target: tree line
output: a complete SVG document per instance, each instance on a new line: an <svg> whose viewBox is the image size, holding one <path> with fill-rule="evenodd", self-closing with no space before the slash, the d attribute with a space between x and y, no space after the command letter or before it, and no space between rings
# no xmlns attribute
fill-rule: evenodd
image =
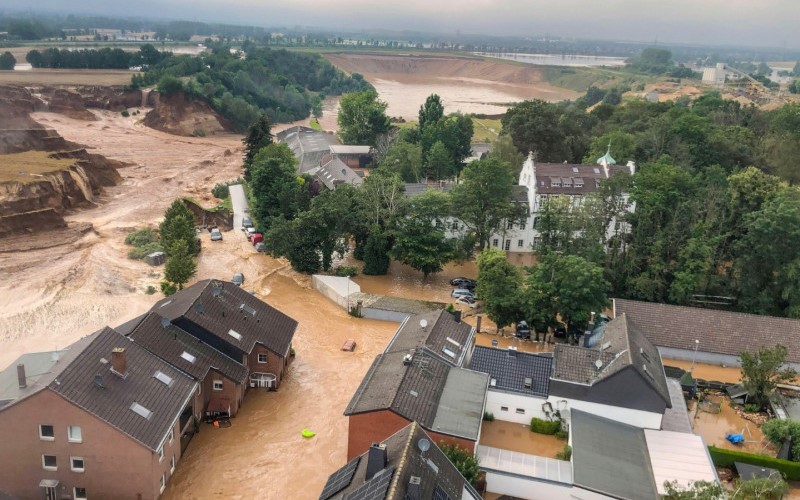
<svg viewBox="0 0 800 500"><path fill-rule="evenodd" d="M131 52L118 48L111 48L72 50L66 49L50 48L40 51L35 49L30 51L26 57L27 62L34 68L77 69L128 69L135 66L147 66L157 64L164 59L173 56L168 52L160 52L151 44L146 44L141 46L139 51Z"/></svg>

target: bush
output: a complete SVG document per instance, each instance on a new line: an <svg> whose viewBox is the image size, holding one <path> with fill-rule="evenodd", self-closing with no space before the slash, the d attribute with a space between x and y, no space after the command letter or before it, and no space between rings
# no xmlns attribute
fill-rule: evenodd
<svg viewBox="0 0 800 500"><path fill-rule="evenodd" d="M745 404L744 407L744 411L747 412L752 413L756 413L760 411L760 409L758 405L754 404Z"/></svg>
<svg viewBox="0 0 800 500"><path fill-rule="evenodd" d="M334 271L334 275L340 277L350 277L358 275L358 268L354 266L338 266Z"/></svg>
<svg viewBox="0 0 800 500"><path fill-rule="evenodd" d="M485 412L483 418L484 421L488 421L490 422L495 420L493 413L489 412Z"/></svg>
<svg viewBox="0 0 800 500"><path fill-rule="evenodd" d="M121 116L125 117L129 117L130 115L129 111L128 110L124 110L121 112Z"/></svg>
<svg viewBox="0 0 800 500"><path fill-rule="evenodd" d="M568 432L562 429L560 430L554 434L556 438L563 440L569 439L568 438L569 435Z"/></svg>
<svg viewBox="0 0 800 500"><path fill-rule="evenodd" d="M564 447L562 451L556 453L555 458L559 460L568 461L571 459L571 455L572 451L570 446L568 445L564 445Z"/></svg>
<svg viewBox="0 0 800 500"><path fill-rule="evenodd" d="M145 291L146 294L148 295L152 295L156 292L156 288L152 285L148 285Z"/></svg>
<svg viewBox="0 0 800 500"><path fill-rule="evenodd" d="M167 95L182 91L184 87L183 83L180 79L173 76L166 75L161 78L158 82L157 87L158 92L163 95Z"/></svg>
<svg viewBox="0 0 800 500"><path fill-rule="evenodd" d="M532 432L549 435L554 435L561 430L561 421L550 421L537 418L533 417L530 424L530 428Z"/></svg>
<svg viewBox="0 0 800 500"><path fill-rule="evenodd" d="M792 446L791 455L794 462L800 462L800 421L796 420L776 419L772 419L763 424L762 431L765 437L776 447L780 448L786 440L791 438L792 442Z"/></svg>
<svg viewBox="0 0 800 500"><path fill-rule="evenodd" d="M134 260L139 260L143 259L148 255L155 252L164 252L163 248L160 243L156 242L151 242L153 243L148 243L142 246L138 246L130 250L127 255L128 258Z"/></svg>
<svg viewBox="0 0 800 500"><path fill-rule="evenodd" d="M241 177L234 180L216 184L211 190L211 194L217 198L221 199L225 199L229 197L229 186L237 184L244 184L245 182Z"/></svg>
<svg viewBox="0 0 800 500"><path fill-rule="evenodd" d="M157 232L150 228L139 229L128 234L124 240L125 244L135 246L128 253L128 258L136 260L142 259L151 253L155 252L164 251L159 241L159 237Z"/></svg>
<svg viewBox="0 0 800 500"><path fill-rule="evenodd" d="M775 469L779 471L789 480L800 480L800 463L775 458L763 455L759 455L732 450L718 448L713 445L709 447L709 452L713 462L717 467L734 468L734 462L738 462Z"/></svg>

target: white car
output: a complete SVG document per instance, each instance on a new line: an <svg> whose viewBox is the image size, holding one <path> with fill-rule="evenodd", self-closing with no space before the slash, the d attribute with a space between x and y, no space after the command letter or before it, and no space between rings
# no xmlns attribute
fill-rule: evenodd
<svg viewBox="0 0 800 500"><path fill-rule="evenodd" d="M477 307L478 305L477 301L474 299L469 297L463 296L456 298L455 303L458 304L463 305L473 309Z"/></svg>
<svg viewBox="0 0 800 500"><path fill-rule="evenodd" d="M452 291L451 295L452 297L457 299L461 297L467 297L474 300L475 299L475 295L470 290L462 288L457 288Z"/></svg>
<svg viewBox="0 0 800 500"><path fill-rule="evenodd" d="M217 228L213 228L211 231L210 236L211 241L221 241L223 238L221 231Z"/></svg>

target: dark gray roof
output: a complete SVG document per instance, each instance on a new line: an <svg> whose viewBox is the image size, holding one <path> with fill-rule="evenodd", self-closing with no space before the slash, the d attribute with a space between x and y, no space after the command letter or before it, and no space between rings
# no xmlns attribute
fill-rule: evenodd
<svg viewBox="0 0 800 500"><path fill-rule="evenodd" d="M570 413L571 417L570 430L573 445L572 452L573 474L574 485L617 498L637 500L658 498L645 437L642 429L573 409Z"/></svg>
<svg viewBox="0 0 800 500"><path fill-rule="evenodd" d="M658 350L635 326L628 316L622 315L604 324L585 337L586 344L593 347L583 347L563 345L557 345L554 354L554 365L553 378L571 382L591 385L607 378L624 369L631 367L661 398L669 406L671 401L662 362ZM596 363L601 362L599 369Z"/></svg>
<svg viewBox="0 0 800 500"><path fill-rule="evenodd" d="M442 309L428 313L411 316L401 324L394 336L388 344L384 352L397 351L409 352L414 349L425 348L429 350L431 354L454 366L461 366L474 336L474 327L462 321L456 322L455 317ZM423 320L427 326L422 327Z"/></svg>
<svg viewBox="0 0 800 500"><path fill-rule="evenodd" d="M298 171L302 173L319 166L323 156L330 153L330 145L340 144L335 135L325 132L315 130L305 127L293 127L282 132L277 135L278 140L286 144L293 152L298 160Z"/></svg>
<svg viewBox="0 0 800 500"><path fill-rule="evenodd" d="M405 195L409 198L422 194L428 190L434 190L444 192L449 192L454 186L455 184L444 182L430 184L426 183L405 183Z"/></svg>
<svg viewBox="0 0 800 500"><path fill-rule="evenodd" d="M50 383L49 388L77 406L94 415L153 451L157 450L197 387L197 383L188 376L107 326L97 334L89 345ZM128 375L124 378L111 372L111 356L113 348L124 348ZM134 402L152 412L149 419L137 414L131 408ZM153 377L158 370L171 379L170 386ZM95 383L96 374L102 377L102 388Z"/></svg>
<svg viewBox="0 0 800 500"><path fill-rule="evenodd" d="M326 155L321 158L319 167L308 171L311 174L329 189L335 189L336 185L343 184L359 185L364 181L358 174L337 157L333 157L329 155Z"/></svg>
<svg viewBox="0 0 800 500"><path fill-rule="evenodd" d="M471 369L489 374L490 380L489 390L501 390L522 393L546 398L548 394L549 384L553 360L551 356L542 356L524 352L512 351L481 346L476 346L473 352L471 364ZM526 379L530 381L530 387L526 387Z"/></svg>
<svg viewBox="0 0 800 500"><path fill-rule="evenodd" d="M297 327L296 321L234 284L216 280L203 280L156 303L151 310L161 316L170 319L173 323L182 318L194 324L232 346L246 353L250 353L257 342L282 357L287 354ZM228 333L232 330L241 335L242 339L238 341ZM251 314L248 310L256 312Z"/></svg>
<svg viewBox="0 0 800 500"><path fill-rule="evenodd" d="M386 471L393 470L392 480L385 495L378 498L389 500L405 500L411 476L419 478L421 499L442 498L461 499L464 487L475 500L480 497L440 449L432 438L417 423L413 422L382 442L386 445L387 461ZM319 500L352 498L352 494L366 483L367 458L369 451L360 456L350 482L331 496L321 496ZM424 438L431 446L426 452L420 452L419 443ZM437 489L448 497L435 497L434 493ZM340 473L341 469L332 474L331 478Z"/></svg>
<svg viewBox="0 0 800 500"><path fill-rule="evenodd" d="M769 478L771 477L780 478L781 474L778 470L766 467L742 463L740 462L734 462L737 473L742 479L743 481L747 481L755 479Z"/></svg>
<svg viewBox="0 0 800 500"><path fill-rule="evenodd" d="M114 330L123 335L128 336L146 317L148 313L144 313L114 328Z"/></svg>
<svg viewBox="0 0 800 500"><path fill-rule="evenodd" d="M668 378L667 382L671 399L671 407L666 408L661 423L661 430L688 433L693 433L686 403L679 379Z"/></svg>
<svg viewBox="0 0 800 500"><path fill-rule="evenodd" d="M390 410L409 420L418 422L426 428L443 433L476 440L479 433L488 382L488 377L484 374L451 366L438 358L430 355L426 350L417 350L413 355L403 351L395 351L378 355L359 386L345 411L345 415L349 415L384 410ZM407 356L411 357L408 365L403 361Z"/></svg>
<svg viewBox="0 0 800 500"><path fill-rule="evenodd" d="M614 315L627 314L634 322L642 333L656 346L687 350L695 350L695 339L700 340L699 351L716 353L738 357L742 351L755 352L762 347L770 347L780 343L788 349L787 362L800 363L800 320L699 308L617 299L613 299Z"/></svg>
<svg viewBox="0 0 800 500"><path fill-rule="evenodd" d="M535 163L536 185L536 193L543 194L585 195L597 191L597 182L606 179L605 173L602 165L590 165L559 163ZM619 165L609 165L609 177L620 173L629 174L630 170L627 166ZM561 186L554 186L553 183L556 179ZM564 179L568 180L569 187L564 185ZM577 187L575 179L579 180Z"/></svg>
<svg viewBox="0 0 800 500"><path fill-rule="evenodd" d="M157 313L149 312L139 324L129 335L135 342L173 366L182 370L198 380L203 380L211 368L232 380L243 385L247 381L248 373L248 368L237 362L174 325L168 324L165 328L161 323L161 318ZM189 361L183 356L185 352L195 358L194 362Z"/></svg>

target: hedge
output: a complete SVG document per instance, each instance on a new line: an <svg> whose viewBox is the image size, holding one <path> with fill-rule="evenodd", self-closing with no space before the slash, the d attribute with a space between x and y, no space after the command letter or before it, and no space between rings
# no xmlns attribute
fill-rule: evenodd
<svg viewBox="0 0 800 500"><path fill-rule="evenodd" d="M531 431L542 434L552 435L556 433L561 430L561 421L550 421L537 418L533 417L531 420L530 427Z"/></svg>
<svg viewBox="0 0 800 500"><path fill-rule="evenodd" d="M779 471L789 480L800 480L800 462L796 462L784 460L767 456L719 448L712 445L708 447L713 462L716 466L730 468L735 468L734 462L739 462L747 464L766 467L775 469Z"/></svg>

